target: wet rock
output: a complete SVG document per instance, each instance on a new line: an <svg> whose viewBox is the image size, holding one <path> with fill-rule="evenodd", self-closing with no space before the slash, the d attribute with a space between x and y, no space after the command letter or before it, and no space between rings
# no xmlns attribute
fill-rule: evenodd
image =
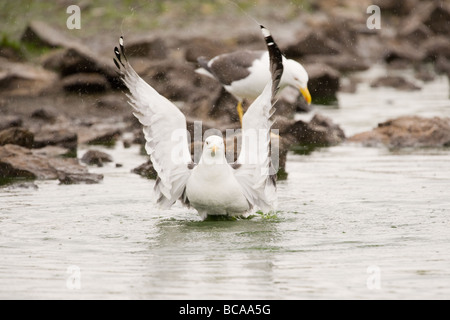
<svg viewBox="0 0 450 320"><path fill-rule="evenodd" d="M97 123L90 126L81 127L77 130L78 138L79 143L83 144L100 145L113 145L122 132L126 125L123 123L117 123L113 124L107 123Z"/></svg>
<svg viewBox="0 0 450 320"><path fill-rule="evenodd" d="M354 14L357 12L352 12L336 9L338 10L331 10L328 14L327 21L319 28L323 31L326 38L331 39L336 42L341 46L342 53L345 53L355 55L354 49L359 35L375 34L375 31L367 28L367 18L359 14Z"/></svg>
<svg viewBox="0 0 450 320"><path fill-rule="evenodd" d="M18 127L22 126L23 121L21 120L23 119L18 116L10 115L2 115L0 118L0 131L1 131L8 128L14 127Z"/></svg>
<svg viewBox="0 0 450 320"><path fill-rule="evenodd" d="M31 150L34 155L38 155L41 156L54 158L55 157L66 157L71 155L71 150L69 149L57 146L47 145L49 146L41 147L43 148L33 149Z"/></svg>
<svg viewBox="0 0 450 320"><path fill-rule="evenodd" d="M450 80L450 59L446 59L445 57L439 56L437 59L435 66L435 69L437 73L442 74L446 74L449 78Z"/></svg>
<svg viewBox="0 0 450 320"><path fill-rule="evenodd" d="M284 51L285 55L291 58L301 58L307 55L333 55L338 54L344 51L341 45L331 39L324 36L321 32L317 31L308 30L297 35L295 41L285 46Z"/></svg>
<svg viewBox="0 0 450 320"><path fill-rule="evenodd" d="M145 57L141 57L137 56L137 57L132 56L128 57L127 55L129 62L132 66L135 71L142 77L144 77L150 68L156 63L162 62L158 60L154 61L153 61Z"/></svg>
<svg viewBox="0 0 450 320"><path fill-rule="evenodd" d="M277 100L274 106L275 110L275 114L279 114L292 119L295 115L297 109L297 105L298 103L300 109L304 105L308 106L306 105L308 104L302 104L299 95L297 100L291 101L292 97L289 97Z"/></svg>
<svg viewBox="0 0 450 320"><path fill-rule="evenodd" d="M102 174L84 173L76 173L60 171L59 173L58 171L58 180L59 180L61 184L95 184L99 183L103 180L104 176Z"/></svg>
<svg viewBox="0 0 450 320"><path fill-rule="evenodd" d="M33 133L25 129L18 127L13 127L0 131L0 146L8 144L12 144L21 146L27 148L31 148L33 145L34 137Z"/></svg>
<svg viewBox="0 0 450 320"><path fill-rule="evenodd" d="M190 116L202 119L208 119L221 120L230 123L234 123L240 120L239 119L236 107L237 107L238 101L221 86L218 86L216 90L212 90L208 93L204 93L196 94L188 100L187 108L182 108L184 112L188 107ZM250 102L244 100L243 106L244 112L248 107Z"/></svg>
<svg viewBox="0 0 450 320"><path fill-rule="evenodd" d="M43 108L39 108L41 109L37 109L32 112L31 117L33 119L41 120L43 121L52 123L56 121L56 115L48 110Z"/></svg>
<svg viewBox="0 0 450 320"><path fill-rule="evenodd" d="M109 83L106 78L102 75L97 73L77 73L66 77L62 79L62 85L65 90L69 92L82 93L100 93L106 91L109 87Z"/></svg>
<svg viewBox="0 0 450 320"><path fill-rule="evenodd" d="M64 58L68 49L62 48L58 48L60 49L54 49L48 52L43 53L38 59L43 68L65 75L72 74L70 73L62 73L64 64L65 64Z"/></svg>
<svg viewBox="0 0 450 320"><path fill-rule="evenodd" d="M432 81L436 78L436 74L430 66L424 65L420 65L416 71L415 69L415 78L424 82L428 82Z"/></svg>
<svg viewBox="0 0 450 320"><path fill-rule="evenodd" d="M353 48L355 56L360 57L368 61L372 62L380 60L386 52L385 39L381 40L377 33L369 33L367 34L358 34L356 37L357 39L355 47Z"/></svg>
<svg viewBox="0 0 450 320"><path fill-rule="evenodd" d="M357 90L358 80L352 77L344 77L346 78L341 78L340 82L340 86L339 90L340 92L351 93L355 93Z"/></svg>
<svg viewBox="0 0 450 320"><path fill-rule="evenodd" d="M141 38L127 39L126 48L126 52L128 56L141 56L146 57L153 60L165 59L169 53L167 46L164 40L158 37L143 37Z"/></svg>
<svg viewBox="0 0 450 320"><path fill-rule="evenodd" d="M391 0L374 0L372 4L379 6L381 11L381 12L385 12L394 15L398 15L402 16L407 15L417 6L418 1L416 0L405 0L401 1Z"/></svg>
<svg viewBox="0 0 450 320"><path fill-rule="evenodd" d="M344 132L339 125L335 124L331 119L320 114L316 114L310 121L308 125L310 129L313 133L311 141L312 143L316 143L320 145L325 145L329 146L338 144L344 141L346 137Z"/></svg>
<svg viewBox="0 0 450 320"><path fill-rule="evenodd" d="M83 156L81 159L82 162L87 164L90 165L96 165L100 167L103 166L104 163L113 161L113 158L108 154L104 152L97 150L88 150Z"/></svg>
<svg viewBox="0 0 450 320"><path fill-rule="evenodd" d="M422 61L425 56L425 52L420 47L414 46L409 43L405 41L396 41L394 42L390 42L386 44L385 50L383 56L384 61L390 64L401 62L406 66L410 66L411 63L418 63Z"/></svg>
<svg viewBox="0 0 450 320"><path fill-rule="evenodd" d="M211 112L213 108L214 104L214 94L208 95L199 93L195 93L187 102L180 105L180 109L186 117L188 117L199 120L206 120L211 118ZM223 114L224 117L228 115Z"/></svg>
<svg viewBox="0 0 450 320"><path fill-rule="evenodd" d="M448 2L440 1L429 1L431 2L421 4L421 6L417 8L417 14L420 20L435 33L445 35L450 35L450 23L449 25L450 17L450 5Z"/></svg>
<svg viewBox="0 0 450 320"><path fill-rule="evenodd" d="M7 45L3 45L0 41L0 57L6 58L7 60L15 62L18 62L23 60L23 53L21 49L19 48L14 48Z"/></svg>
<svg viewBox="0 0 450 320"><path fill-rule="evenodd" d="M433 36L433 32L425 25L418 19L406 19L404 24L399 30L398 34L400 38L406 40L415 45L422 45L424 41L425 41Z"/></svg>
<svg viewBox="0 0 450 320"><path fill-rule="evenodd" d="M279 131L279 135L283 136L284 137L288 134L290 134L289 130L290 130L293 125L296 121L296 120L280 115L274 115L273 118L274 123L273 121L272 129L275 129Z"/></svg>
<svg viewBox="0 0 450 320"><path fill-rule="evenodd" d="M335 124L328 118L317 113L308 123L302 120L295 121L278 118L273 128L279 128L280 136L284 139L284 143L288 149L292 145L329 146L339 144L345 140L345 134L339 125Z"/></svg>
<svg viewBox="0 0 450 320"><path fill-rule="evenodd" d="M202 37L197 37L188 40L183 46L185 49L185 57L186 61L195 63L196 65L198 57L204 57L210 59L220 54L230 52L234 49L229 46L226 49L224 43L220 41L206 38Z"/></svg>
<svg viewBox="0 0 450 320"><path fill-rule="evenodd" d="M230 123L239 123L239 118L237 110L238 101L232 95L222 88L221 92L214 101L210 113L211 117L217 120L222 119L226 119ZM243 112L244 110L244 114L250 105L251 105L252 101L245 99L242 104Z"/></svg>
<svg viewBox="0 0 450 320"><path fill-rule="evenodd" d="M366 146L373 146L384 145L390 148L421 147L450 147L450 118L441 118L437 117L431 118L426 118L415 116L405 116L387 121L379 124L378 127L370 131L357 134L349 138L348 142L353 142L360 143Z"/></svg>
<svg viewBox="0 0 450 320"><path fill-rule="evenodd" d="M54 48L67 46L71 42L71 38L68 35L61 33L61 31L52 27L46 23L42 21L31 21L26 28L21 38L21 42L29 43L35 46L42 47Z"/></svg>
<svg viewBox="0 0 450 320"><path fill-rule="evenodd" d="M132 133L133 137L131 140L132 141L126 142L132 144L130 143L138 144L142 146L144 146L146 142L144 133L142 129L142 124L140 129L134 129Z"/></svg>
<svg viewBox="0 0 450 320"><path fill-rule="evenodd" d="M2 187L0 184L0 187L5 189L8 190L26 189L30 190L30 189L34 190L38 190L39 189L37 185L32 181L28 181L22 182L12 179L11 178L11 182L16 182L11 184L7 183L6 186Z"/></svg>
<svg viewBox="0 0 450 320"><path fill-rule="evenodd" d="M127 101L127 97L122 93L118 94L120 95L114 94L104 94L96 100L96 107L100 109L104 109L106 111L113 112L119 110L130 110L130 107Z"/></svg>
<svg viewBox="0 0 450 320"><path fill-rule="evenodd" d="M68 149L72 151L76 151L78 142L78 136L76 132L72 129L63 124L59 124L52 126L45 126L40 128L34 132L34 139L33 148L42 148L48 146L59 146Z"/></svg>
<svg viewBox="0 0 450 320"><path fill-rule="evenodd" d="M401 90L410 91L420 90L420 87L408 80L403 77L399 76L383 76L376 79L371 83L371 87L375 88L378 87L390 87Z"/></svg>
<svg viewBox="0 0 450 320"><path fill-rule="evenodd" d="M123 142L123 147L126 149L130 148L133 142L134 141L130 139L129 141L129 139L125 139L121 142Z"/></svg>
<svg viewBox="0 0 450 320"><path fill-rule="evenodd" d="M151 66L146 70L146 74L142 75L144 80L148 82L155 90L165 97L173 101L187 101L196 89L195 83L199 77L195 71L194 66L184 63L179 62L162 60L151 64Z"/></svg>
<svg viewBox="0 0 450 320"><path fill-rule="evenodd" d="M89 74L93 73L97 73L105 77L112 88L123 88L123 84L119 77L114 64L112 60L100 54L95 53L89 48L75 41L69 44L65 48L50 54L44 59L42 63L44 67L59 72L63 78L77 73L85 73Z"/></svg>
<svg viewBox="0 0 450 320"><path fill-rule="evenodd" d="M37 173L39 172L39 176L42 178L56 177L52 173L54 174L47 163L42 163L41 158L35 159L32 154L33 153L29 149L15 145L9 144L4 146L0 146L0 178L4 179L13 178L19 178L34 179L38 177Z"/></svg>
<svg viewBox="0 0 450 320"><path fill-rule="evenodd" d="M237 100L222 87L219 82L203 75L195 74L192 79L194 81L191 93L186 101L179 105L185 115L194 118L205 120L210 120L212 119L232 123L239 120L236 109L237 104Z"/></svg>
<svg viewBox="0 0 450 320"><path fill-rule="evenodd" d="M336 94L339 89L340 85L340 73L336 70L324 64L318 63L313 64L309 64L304 66L309 76L309 80L308 84L309 90L311 94L313 103L320 104L328 104L336 102L337 98Z"/></svg>
<svg viewBox="0 0 450 320"><path fill-rule="evenodd" d="M101 62L97 60L97 55L89 50L89 49L82 46L78 46L73 48L69 48L63 51L59 63L58 68L62 76L66 76L82 72L83 73L98 73L108 75L114 70L108 68Z"/></svg>
<svg viewBox="0 0 450 320"><path fill-rule="evenodd" d="M55 73L33 65L26 63L11 62L3 58L0 58L0 94L6 96L36 96L52 90L58 77Z"/></svg>
<svg viewBox="0 0 450 320"><path fill-rule="evenodd" d="M205 135L209 132L214 132L212 131L219 133L223 132L227 129L231 129L231 127L224 128L220 128L220 125L216 122L209 120L204 120L196 118L186 117L186 121L187 131L189 132L191 140L192 140L197 137L201 137L203 140Z"/></svg>
<svg viewBox="0 0 450 320"><path fill-rule="evenodd" d="M90 174L84 166L80 165L76 159L60 158L52 158L33 153L32 150L15 145L8 144L4 146L0 146L0 178L23 178L47 180L57 179L63 177L72 177L74 176L79 178L78 182L84 181L89 182L100 179L99 175Z"/></svg>
<svg viewBox="0 0 450 320"><path fill-rule="evenodd" d="M425 52L425 60L436 61L440 57L444 57L450 60L450 41L449 37L443 36L438 36L427 39L423 44L423 48Z"/></svg>
<svg viewBox="0 0 450 320"><path fill-rule="evenodd" d="M370 63L364 59L360 57L354 55L346 54L339 54L337 55L313 55L307 56L304 60L304 64L320 63L325 64L340 72L344 73L349 72L363 71L370 68Z"/></svg>
<svg viewBox="0 0 450 320"><path fill-rule="evenodd" d="M132 172L140 175L148 179L153 179L153 180L157 178L157 173L152 164L150 160L147 161L147 162L133 169Z"/></svg>
<svg viewBox="0 0 450 320"><path fill-rule="evenodd" d="M230 52L239 48L245 47L250 50L264 50L267 48L262 40L260 34L256 32L247 32L243 31L230 38L228 38L225 44L227 47L226 52Z"/></svg>

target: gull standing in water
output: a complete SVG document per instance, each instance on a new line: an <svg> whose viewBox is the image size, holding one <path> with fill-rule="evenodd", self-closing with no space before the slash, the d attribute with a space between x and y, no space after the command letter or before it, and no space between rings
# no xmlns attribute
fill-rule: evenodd
<svg viewBox="0 0 450 320"><path fill-rule="evenodd" d="M186 118L174 104L161 95L141 78L130 65L124 53L123 37L119 41L119 47L114 49L116 58L114 60L123 81L129 90L129 102L135 110L134 114L143 126L146 142L145 148L158 175L154 188L155 200L160 208L170 208L177 200L197 210L200 216L204 219L209 215L236 216L247 216L255 206L264 212L273 210L277 200L275 174L270 173L271 162L270 147L270 130L272 123L270 119L273 112L274 98L278 90L283 71L283 57L267 28L260 26L267 45L270 62L267 66L270 76L257 98L249 107L242 120L242 139L241 150L236 162L232 164L227 163L223 138L215 135L205 138L202 154L198 165L192 162L186 127Z"/></svg>

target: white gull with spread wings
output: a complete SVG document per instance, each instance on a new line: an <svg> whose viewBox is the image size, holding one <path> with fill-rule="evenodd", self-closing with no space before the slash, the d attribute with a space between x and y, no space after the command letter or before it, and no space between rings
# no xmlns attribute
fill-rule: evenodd
<svg viewBox="0 0 450 320"><path fill-rule="evenodd" d="M271 161L270 148L270 130L272 123L270 119L273 112L274 97L278 89L283 70L282 55L268 30L261 26L270 57L271 79L266 85L263 91L248 109L243 118L241 151L236 162L232 164L227 163L223 138L218 136L209 136L204 142L202 155L198 164L194 164L191 156L186 127L186 119L178 107L161 95L141 78L130 65L124 53L123 37L120 38L119 47L114 49L116 57L114 61L126 86L129 90L129 102L135 110L134 114L143 126L146 142L145 148L158 175L154 188L155 201L161 208L170 208L177 200L196 209L201 217L205 218L209 215L246 216L255 206L264 212L273 211L277 198L276 193L275 174L270 172Z"/></svg>

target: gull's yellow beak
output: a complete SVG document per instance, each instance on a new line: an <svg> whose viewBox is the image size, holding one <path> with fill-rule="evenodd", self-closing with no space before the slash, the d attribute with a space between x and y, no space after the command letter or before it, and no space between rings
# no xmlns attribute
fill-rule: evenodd
<svg viewBox="0 0 450 320"><path fill-rule="evenodd" d="M211 151L211 156L214 157L215 157L216 153L216 152L218 149L217 145L213 144L215 145L213 145L210 147Z"/></svg>
<svg viewBox="0 0 450 320"><path fill-rule="evenodd" d="M308 105L311 104L311 100L312 100L310 93L307 87L303 87L305 88L300 87L299 89L301 93L305 99Z"/></svg>

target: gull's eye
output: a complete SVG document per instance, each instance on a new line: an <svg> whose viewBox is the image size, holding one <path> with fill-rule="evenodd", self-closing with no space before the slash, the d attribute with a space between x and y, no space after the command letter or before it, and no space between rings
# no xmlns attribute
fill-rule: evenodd
<svg viewBox="0 0 450 320"><path fill-rule="evenodd" d="M206 144L209 145L209 141L206 141Z"/></svg>

